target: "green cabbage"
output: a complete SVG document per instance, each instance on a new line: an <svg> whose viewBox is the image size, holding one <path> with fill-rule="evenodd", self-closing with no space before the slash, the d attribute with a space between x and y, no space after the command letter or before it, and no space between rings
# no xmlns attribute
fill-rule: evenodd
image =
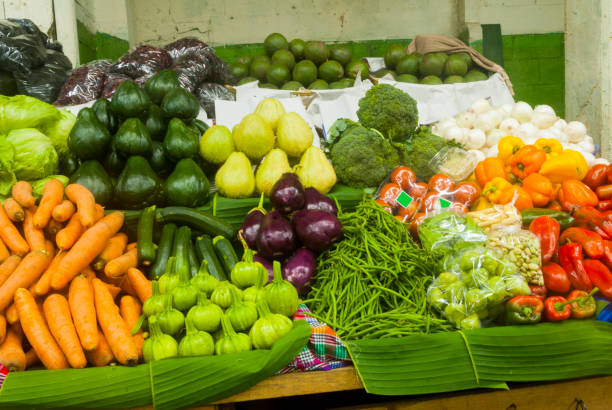
<svg viewBox="0 0 612 410"><path fill-rule="evenodd" d="M15 151L12 145L6 139L6 137L0 135L0 195L9 195L12 186L16 181L16 177L14 171L14 161Z"/></svg>
<svg viewBox="0 0 612 410"><path fill-rule="evenodd" d="M67 186L69 182L69 178L63 175L50 175L46 177L38 180L33 181L29 181L32 187L32 194L37 201L42 195L44 187L49 180L54 179L58 179L64 186Z"/></svg>
<svg viewBox="0 0 612 410"><path fill-rule="evenodd" d="M67 142L70 132L76 121L76 116L67 110L59 110L60 116L59 120L46 124L41 131L49 137L60 158L69 153Z"/></svg>
<svg viewBox="0 0 612 410"><path fill-rule="evenodd" d="M24 128L40 128L61 118L60 111L54 106L32 97L22 95L18 95L13 97L5 97L0 99L0 134L7 134L9 131Z"/></svg>
<svg viewBox="0 0 612 410"><path fill-rule="evenodd" d="M24 128L10 131L5 139L12 145L15 153L14 158L14 173L18 180L33 180L42 178L57 172L58 168L58 155L51 142L50 138L33 128Z"/></svg>

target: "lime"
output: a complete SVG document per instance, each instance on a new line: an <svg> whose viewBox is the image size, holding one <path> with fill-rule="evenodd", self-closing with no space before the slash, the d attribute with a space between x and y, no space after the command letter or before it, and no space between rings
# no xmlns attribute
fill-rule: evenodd
<svg viewBox="0 0 612 410"><path fill-rule="evenodd" d="M290 71L285 64L279 63L275 63L270 66L266 73L266 79L268 83L276 84L276 86L280 86L286 82L289 81L291 76Z"/></svg>
<svg viewBox="0 0 612 410"><path fill-rule="evenodd" d="M329 83L340 80L344 74L344 70L342 66L338 61L332 60L328 60L319 66L318 73L319 78L324 80Z"/></svg>
<svg viewBox="0 0 612 410"><path fill-rule="evenodd" d="M339 62L343 67L350 62L352 58L352 53L349 47L345 45L338 44L331 47L330 50L330 59Z"/></svg>
<svg viewBox="0 0 612 410"><path fill-rule="evenodd" d="M384 60L386 68L390 70L394 70L401 57L406 55L405 47L400 44L393 44L389 46L384 55Z"/></svg>
<svg viewBox="0 0 612 410"><path fill-rule="evenodd" d="M288 50L281 49L276 51L273 55L271 60L272 64L280 63L285 65L290 70L292 70L295 64L295 58L293 54Z"/></svg>
<svg viewBox="0 0 612 410"><path fill-rule="evenodd" d="M304 51L306 44L307 43L303 40L298 38L293 40L289 43L289 49L292 53L294 56L296 61L302 60L304 57Z"/></svg>
<svg viewBox="0 0 612 410"><path fill-rule="evenodd" d="M360 71L361 73L361 79L368 78L370 73L369 70L369 66L367 62L360 60L353 60L347 64L345 68L345 72L348 77L355 78Z"/></svg>
<svg viewBox="0 0 612 410"><path fill-rule="evenodd" d="M294 66L292 74L293 80L300 82L302 84L309 84L316 80L318 72L316 65L312 61L308 60L302 60Z"/></svg>
<svg viewBox="0 0 612 410"><path fill-rule="evenodd" d="M268 56L272 56L275 51L282 49L288 49L288 43L286 38L282 34L278 33L273 33L268 35L264 41L264 47Z"/></svg>
<svg viewBox="0 0 612 410"><path fill-rule="evenodd" d="M324 62L329 58L329 50L328 46L324 43L320 41L311 41L306 44L304 51L304 57L309 60L310 60L318 66Z"/></svg>

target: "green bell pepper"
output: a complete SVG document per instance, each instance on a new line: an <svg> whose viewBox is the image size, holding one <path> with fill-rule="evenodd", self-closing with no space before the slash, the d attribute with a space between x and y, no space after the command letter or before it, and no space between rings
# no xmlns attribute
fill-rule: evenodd
<svg viewBox="0 0 612 410"><path fill-rule="evenodd" d="M543 302L539 297L533 296L515 296L506 303L506 320L507 324L534 324L540 322L543 309Z"/></svg>

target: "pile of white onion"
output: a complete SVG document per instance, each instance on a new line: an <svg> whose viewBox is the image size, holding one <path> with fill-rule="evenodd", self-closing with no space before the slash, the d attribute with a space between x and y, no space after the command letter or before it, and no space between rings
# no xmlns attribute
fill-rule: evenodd
<svg viewBox="0 0 612 410"><path fill-rule="evenodd" d="M572 149L580 152L585 158L590 167L597 163L609 163L606 159L594 157L596 148L591 137L587 133L586 127L582 122L576 121L567 122L556 115L552 107L545 105L539 105L532 109L528 103L520 101L513 104L507 104L497 107L492 107L487 99L480 99L473 103L469 110L459 114L455 117L441 120L433 126L433 133L449 140L454 140L463 144L480 159L497 156L498 151L497 144L500 139L510 135L519 137L527 144L532 144L540 138L555 138L563 145L564 149Z"/></svg>

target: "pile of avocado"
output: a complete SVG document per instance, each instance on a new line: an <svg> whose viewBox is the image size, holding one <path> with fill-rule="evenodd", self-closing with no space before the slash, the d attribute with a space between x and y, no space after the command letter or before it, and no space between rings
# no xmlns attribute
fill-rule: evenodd
<svg viewBox="0 0 612 410"><path fill-rule="evenodd" d="M374 77L380 78L390 73L396 81L402 82L428 84L432 85L439 84L447 84L478 81L487 80L487 74L477 68L469 54L464 52L452 54L447 54L442 52L423 54L415 52L408 55L404 46L400 44L391 44L384 54L385 68L372 73Z"/></svg>
<svg viewBox="0 0 612 410"><path fill-rule="evenodd" d="M238 81L238 85L259 80L259 87L288 90L296 90L303 88L314 90L347 88L352 86L357 73L361 72L361 78L367 78L369 74L369 68L367 63L361 60L353 60L351 49L344 45L334 45L330 46L320 41L312 41L306 42L300 39L295 39L290 42L280 33L272 33L264 40L265 55L252 56L247 54L241 56L235 61L229 64L231 72Z"/></svg>

